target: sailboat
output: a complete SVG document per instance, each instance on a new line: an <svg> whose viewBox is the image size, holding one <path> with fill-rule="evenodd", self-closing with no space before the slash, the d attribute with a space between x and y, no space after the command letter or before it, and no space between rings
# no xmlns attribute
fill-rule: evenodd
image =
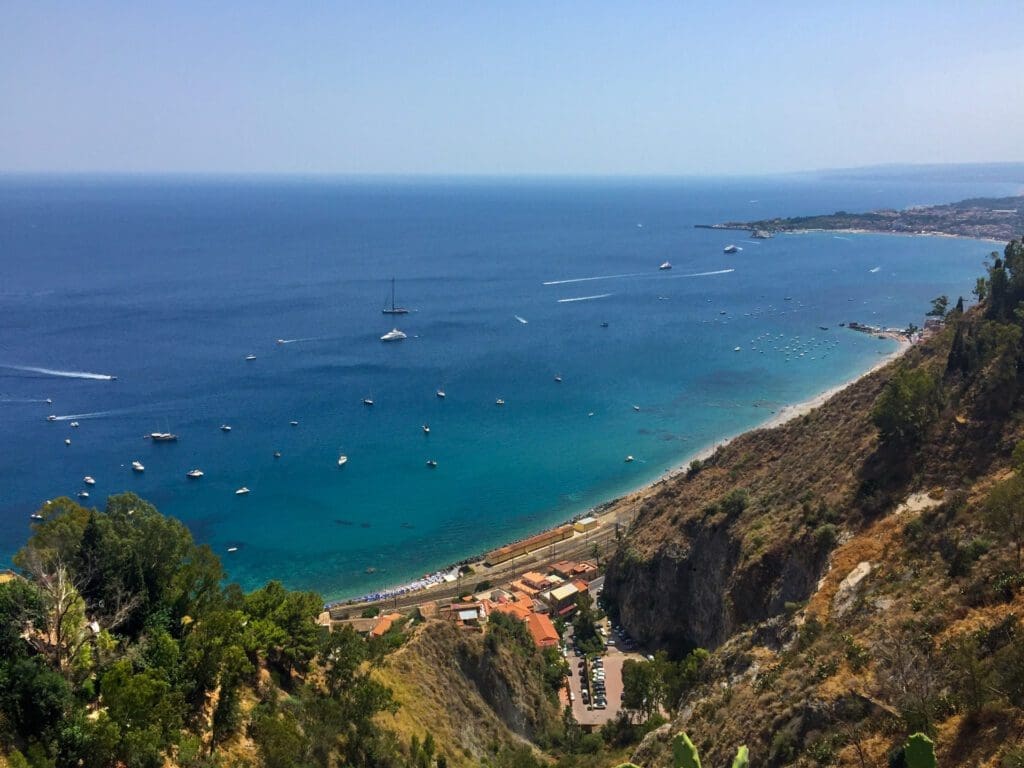
<svg viewBox="0 0 1024 768"><path fill-rule="evenodd" d="M409 314L409 309L395 305L395 278L393 277L391 281L391 292L390 307L386 305L381 311L385 314L390 314L394 315Z"/></svg>

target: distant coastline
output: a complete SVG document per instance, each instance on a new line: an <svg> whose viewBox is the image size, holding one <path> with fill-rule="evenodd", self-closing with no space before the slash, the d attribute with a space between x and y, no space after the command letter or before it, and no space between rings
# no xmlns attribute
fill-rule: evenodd
<svg viewBox="0 0 1024 768"><path fill-rule="evenodd" d="M863 213L839 212L810 216L765 219L745 222L733 221L715 224L696 224L695 228L727 230L760 231L767 233L817 232L824 231L858 234L870 233L960 237L1000 242L1006 242L1024 232L1024 196L994 198L974 198L948 204L914 207L901 210L884 209Z"/></svg>

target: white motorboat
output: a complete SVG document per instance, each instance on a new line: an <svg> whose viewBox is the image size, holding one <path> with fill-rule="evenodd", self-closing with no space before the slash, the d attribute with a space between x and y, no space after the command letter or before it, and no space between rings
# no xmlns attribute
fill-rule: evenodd
<svg viewBox="0 0 1024 768"><path fill-rule="evenodd" d="M631 455L626 455L628 456L624 459L626 463L630 463L634 461L634 457Z"/></svg>
<svg viewBox="0 0 1024 768"><path fill-rule="evenodd" d="M71 444L71 440L68 438L67 437L64 441L64 442L66 446L70 446Z"/></svg>
<svg viewBox="0 0 1024 768"><path fill-rule="evenodd" d="M498 406L503 406L506 404L505 403L504 399L500 398L496 399L495 404Z"/></svg>
<svg viewBox="0 0 1024 768"><path fill-rule="evenodd" d="M364 398L362 402L366 406L373 406L374 402L372 398L366 397L368 398Z"/></svg>
<svg viewBox="0 0 1024 768"><path fill-rule="evenodd" d="M348 461L348 456L343 454L339 456L337 462L338 467L343 467Z"/></svg>
<svg viewBox="0 0 1024 768"><path fill-rule="evenodd" d="M72 421L69 426L72 428L77 428L80 426L78 421Z"/></svg>
<svg viewBox="0 0 1024 768"><path fill-rule="evenodd" d="M437 466L437 461L432 459L426 461L426 466L430 468L436 468Z"/></svg>
<svg viewBox="0 0 1024 768"><path fill-rule="evenodd" d="M554 380L557 383L561 383L563 380L561 375L555 375Z"/></svg>
<svg viewBox="0 0 1024 768"><path fill-rule="evenodd" d="M83 479L83 481L85 484L90 486L95 485L96 482L95 479L91 476L86 475Z"/></svg>
<svg viewBox="0 0 1024 768"><path fill-rule="evenodd" d="M430 434L430 429L429 425L425 424L422 427L424 434Z"/></svg>
<svg viewBox="0 0 1024 768"><path fill-rule="evenodd" d="M298 426L299 422L296 420L292 420L288 423L293 427Z"/></svg>
<svg viewBox="0 0 1024 768"><path fill-rule="evenodd" d="M190 470L186 473L186 477L190 479L198 479L204 476L204 472L197 468L195 468Z"/></svg>
<svg viewBox="0 0 1024 768"><path fill-rule="evenodd" d="M227 424L223 424L219 427L221 431L226 433L230 432L232 428L228 425Z"/></svg>
<svg viewBox="0 0 1024 768"><path fill-rule="evenodd" d="M40 521L44 520L44 516L38 513L33 513L31 514L30 515L30 519L36 521Z"/></svg>
<svg viewBox="0 0 1024 768"><path fill-rule="evenodd" d="M136 460L131 462L131 466L132 470L138 473L141 473L145 471L144 465L140 462Z"/></svg>
<svg viewBox="0 0 1024 768"><path fill-rule="evenodd" d="M230 553L234 553L238 551L238 547L236 546L232 546L227 548L227 552Z"/></svg>
<svg viewBox="0 0 1024 768"><path fill-rule="evenodd" d="M724 247L723 252L727 254L732 254L739 251L738 245L730 244Z"/></svg>
<svg viewBox="0 0 1024 768"><path fill-rule="evenodd" d="M89 498L89 494L88 491L82 490L77 493L77 497L80 498L84 499Z"/></svg>
<svg viewBox="0 0 1024 768"><path fill-rule="evenodd" d="M146 437L155 442L176 442L178 439L177 435L167 432L152 432Z"/></svg>
<svg viewBox="0 0 1024 768"><path fill-rule="evenodd" d="M394 328L380 337L381 342L390 342L403 340L407 338L407 334L396 328Z"/></svg>
<svg viewBox="0 0 1024 768"><path fill-rule="evenodd" d="M670 262L666 261L659 266L659 270L668 270L672 269L672 266Z"/></svg>
<svg viewBox="0 0 1024 768"><path fill-rule="evenodd" d="M442 389L438 389L436 392L436 397L440 399L445 399L446 397L446 392Z"/></svg>
<svg viewBox="0 0 1024 768"><path fill-rule="evenodd" d="M250 493L250 491L247 487L243 486L235 491L235 495L245 495Z"/></svg>
<svg viewBox="0 0 1024 768"><path fill-rule="evenodd" d="M640 411L640 406L638 405L633 405L633 410L636 411Z"/></svg>
<svg viewBox="0 0 1024 768"><path fill-rule="evenodd" d="M57 421L57 416L52 414L47 416L47 421L48 421L52 422Z"/></svg>
<svg viewBox="0 0 1024 768"><path fill-rule="evenodd" d="M252 361L256 359L256 355L254 354L250 354L245 357L246 362L247 361Z"/></svg>

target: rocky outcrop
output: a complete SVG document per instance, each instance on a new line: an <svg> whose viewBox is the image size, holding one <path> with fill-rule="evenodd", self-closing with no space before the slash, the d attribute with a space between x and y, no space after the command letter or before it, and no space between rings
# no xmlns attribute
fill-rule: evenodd
<svg viewBox="0 0 1024 768"><path fill-rule="evenodd" d="M609 565L605 583L605 596L617 608L619 621L643 643L675 650L696 646L712 649L717 647L743 626L770 618L783 612L786 603L804 601L813 590L825 564L825 555L811 543L801 546L782 546L747 557L734 525L710 521L691 521L679 535L659 548L647 559L632 557L626 552L616 557Z"/></svg>

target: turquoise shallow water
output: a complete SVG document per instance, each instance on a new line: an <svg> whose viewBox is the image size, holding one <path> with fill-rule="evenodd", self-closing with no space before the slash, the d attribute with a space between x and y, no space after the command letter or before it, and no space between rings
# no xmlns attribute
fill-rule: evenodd
<svg viewBox="0 0 1024 768"><path fill-rule="evenodd" d="M741 234L693 229L694 222L933 202L1007 191L994 185L913 185L774 179L715 181L401 181L5 179L0 184L0 456L0 552L6 560L28 535L28 515L45 498L77 492L86 473L97 478L89 502L100 504L104 494L132 489L185 522L223 555L231 576L249 588L271 578L340 598L405 580L561 520L659 475L689 454L864 371L892 344L837 327L850 319L881 325L919 324L932 296L968 294L992 244L952 239L808 234L754 243ZM392 274L410 314L396 320L381 314ZM177 444L152 444L141 435L167 429L181 436ZM410 337L392 346L377 341L396 322ZM194 465L207 474L195 483L183 476ZM128 468L134 458L147 466L142 476ZM732 241L744 250L728 256L721 249ZM345 469L335 466L339 451L351 457ZM113 382L76 374L116 374Z"/></svg>

